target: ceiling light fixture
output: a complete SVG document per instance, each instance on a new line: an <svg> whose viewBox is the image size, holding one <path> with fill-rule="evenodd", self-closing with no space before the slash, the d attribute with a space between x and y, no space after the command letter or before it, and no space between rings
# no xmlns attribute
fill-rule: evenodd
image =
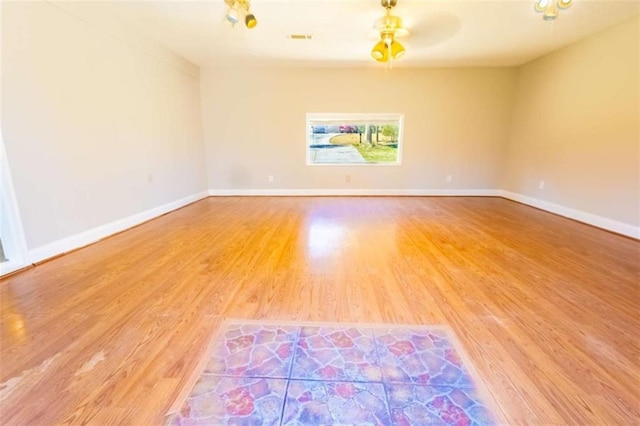
<svg viewBox="0 0 640 426"><path fill-rule="evenodd" d="M396 38L405 36L409 32L402 26L402 18L391 15L391 9L396 6L398 0L381 0L381 4L386 10L386 15L380 18L375 22L374 27L380 34L380 40L374 46L371 52L372 57L377 61L383 63L398 59L404 55L405 51L404 47Z"/></svg>
<svg viewBox="0 0 640 426"><path fill-rule="evenodd" d="M250 0L225 0L225 2L228 6L228 9L225 15L225 19L233 26L240 21L240 16L244 16L244 20L246 27L250 29L254 28L257 24L257 20L254 14L250 12Z"/></svg>
<svg viewBox="0 0 640 426"><path fill-rule="evenodd" d="M543 19L546 20L551 21L556 19L558 15L560 9L566 9L570 7L572 3L572 0L536 0L534 7L535 11L543 14Z"/></svg>

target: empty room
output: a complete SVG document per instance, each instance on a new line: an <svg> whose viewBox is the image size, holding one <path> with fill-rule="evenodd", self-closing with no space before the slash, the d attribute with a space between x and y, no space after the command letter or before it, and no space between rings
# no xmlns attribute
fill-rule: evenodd
<svg viewBox="0 0 640 426"><path fill-rule="evenodd" d="M150 425L442 425L552 424L625 425L640 421L640 1L580 0L231 0L69 1L1 1L0 169L0 423L4 425L111 424Z"/></svg>

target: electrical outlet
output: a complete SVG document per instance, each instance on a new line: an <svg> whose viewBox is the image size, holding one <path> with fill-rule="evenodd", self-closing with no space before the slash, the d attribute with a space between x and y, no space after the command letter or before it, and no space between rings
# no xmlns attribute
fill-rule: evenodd
<svg viewBox="0 0 640 426"><path fill-rule="evenodd" d="M546 181L542 180L538 183L540 184L538 185L540 190L543 190L545 186L545 182Z"/></svg>
<svg viewBox="0 0 640 426"><path fill-rule="evenodd" d="M453 179L452 175L447 175L446 180L449 183L451 183Z"/></svg>
<svg viewBox="0 0 640 426"><path fill-rule="evenodd" d="M268 182L272 183L274 180L274 176L272 175L268 175Z"/></svg>
<svg viewBox="0 0 640 426"><path fill-rule="evenodd" d="M351 181L351 176L349 175L345 175L345 181L346 183L350 183Z"/></svg>

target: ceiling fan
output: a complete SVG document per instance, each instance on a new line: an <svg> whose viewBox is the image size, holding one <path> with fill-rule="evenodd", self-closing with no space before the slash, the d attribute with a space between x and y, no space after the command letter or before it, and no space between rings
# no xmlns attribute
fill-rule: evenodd
<svg viewBox="0 0 640 426"><path fill-rule="evenodd" d="M257 24L257 20L254 14L250 12L250 0L224 0L227 5L228 5L228 9L225 15L225 19L233 26L240 20L240 16L244 16L245 26L250 29L254 28Z"/></svg>
<svg viewBox="0 0 640 426"><path fill-rule="evenodd" d="M380 40L374 46L371 52L372 57L379 62L387 62L401 58L405 52L404 46L395 39L408 35L408 30L403 27L402 19L397 16L391 15L391 9L397 5L397 0L381 0L381 4L386 10L386 15L375 21L374 28L380 33Z"/></svg>

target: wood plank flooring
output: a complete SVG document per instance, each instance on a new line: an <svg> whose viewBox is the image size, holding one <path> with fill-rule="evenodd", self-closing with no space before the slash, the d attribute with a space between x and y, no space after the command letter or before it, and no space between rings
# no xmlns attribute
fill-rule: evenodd
<svg viewBox="0 0 640 426"><path fill-rule="evenodd" d="M501 424L640 424L640 242L632 240L499 198L377 197L231 197L209 198L75 252L0 281L1 332L0 349L0 423L4 425L49 424L162 424L167 409L184 386L211 338L225 318L415 324L444 324L452 327L486 387Z"/></svg>

